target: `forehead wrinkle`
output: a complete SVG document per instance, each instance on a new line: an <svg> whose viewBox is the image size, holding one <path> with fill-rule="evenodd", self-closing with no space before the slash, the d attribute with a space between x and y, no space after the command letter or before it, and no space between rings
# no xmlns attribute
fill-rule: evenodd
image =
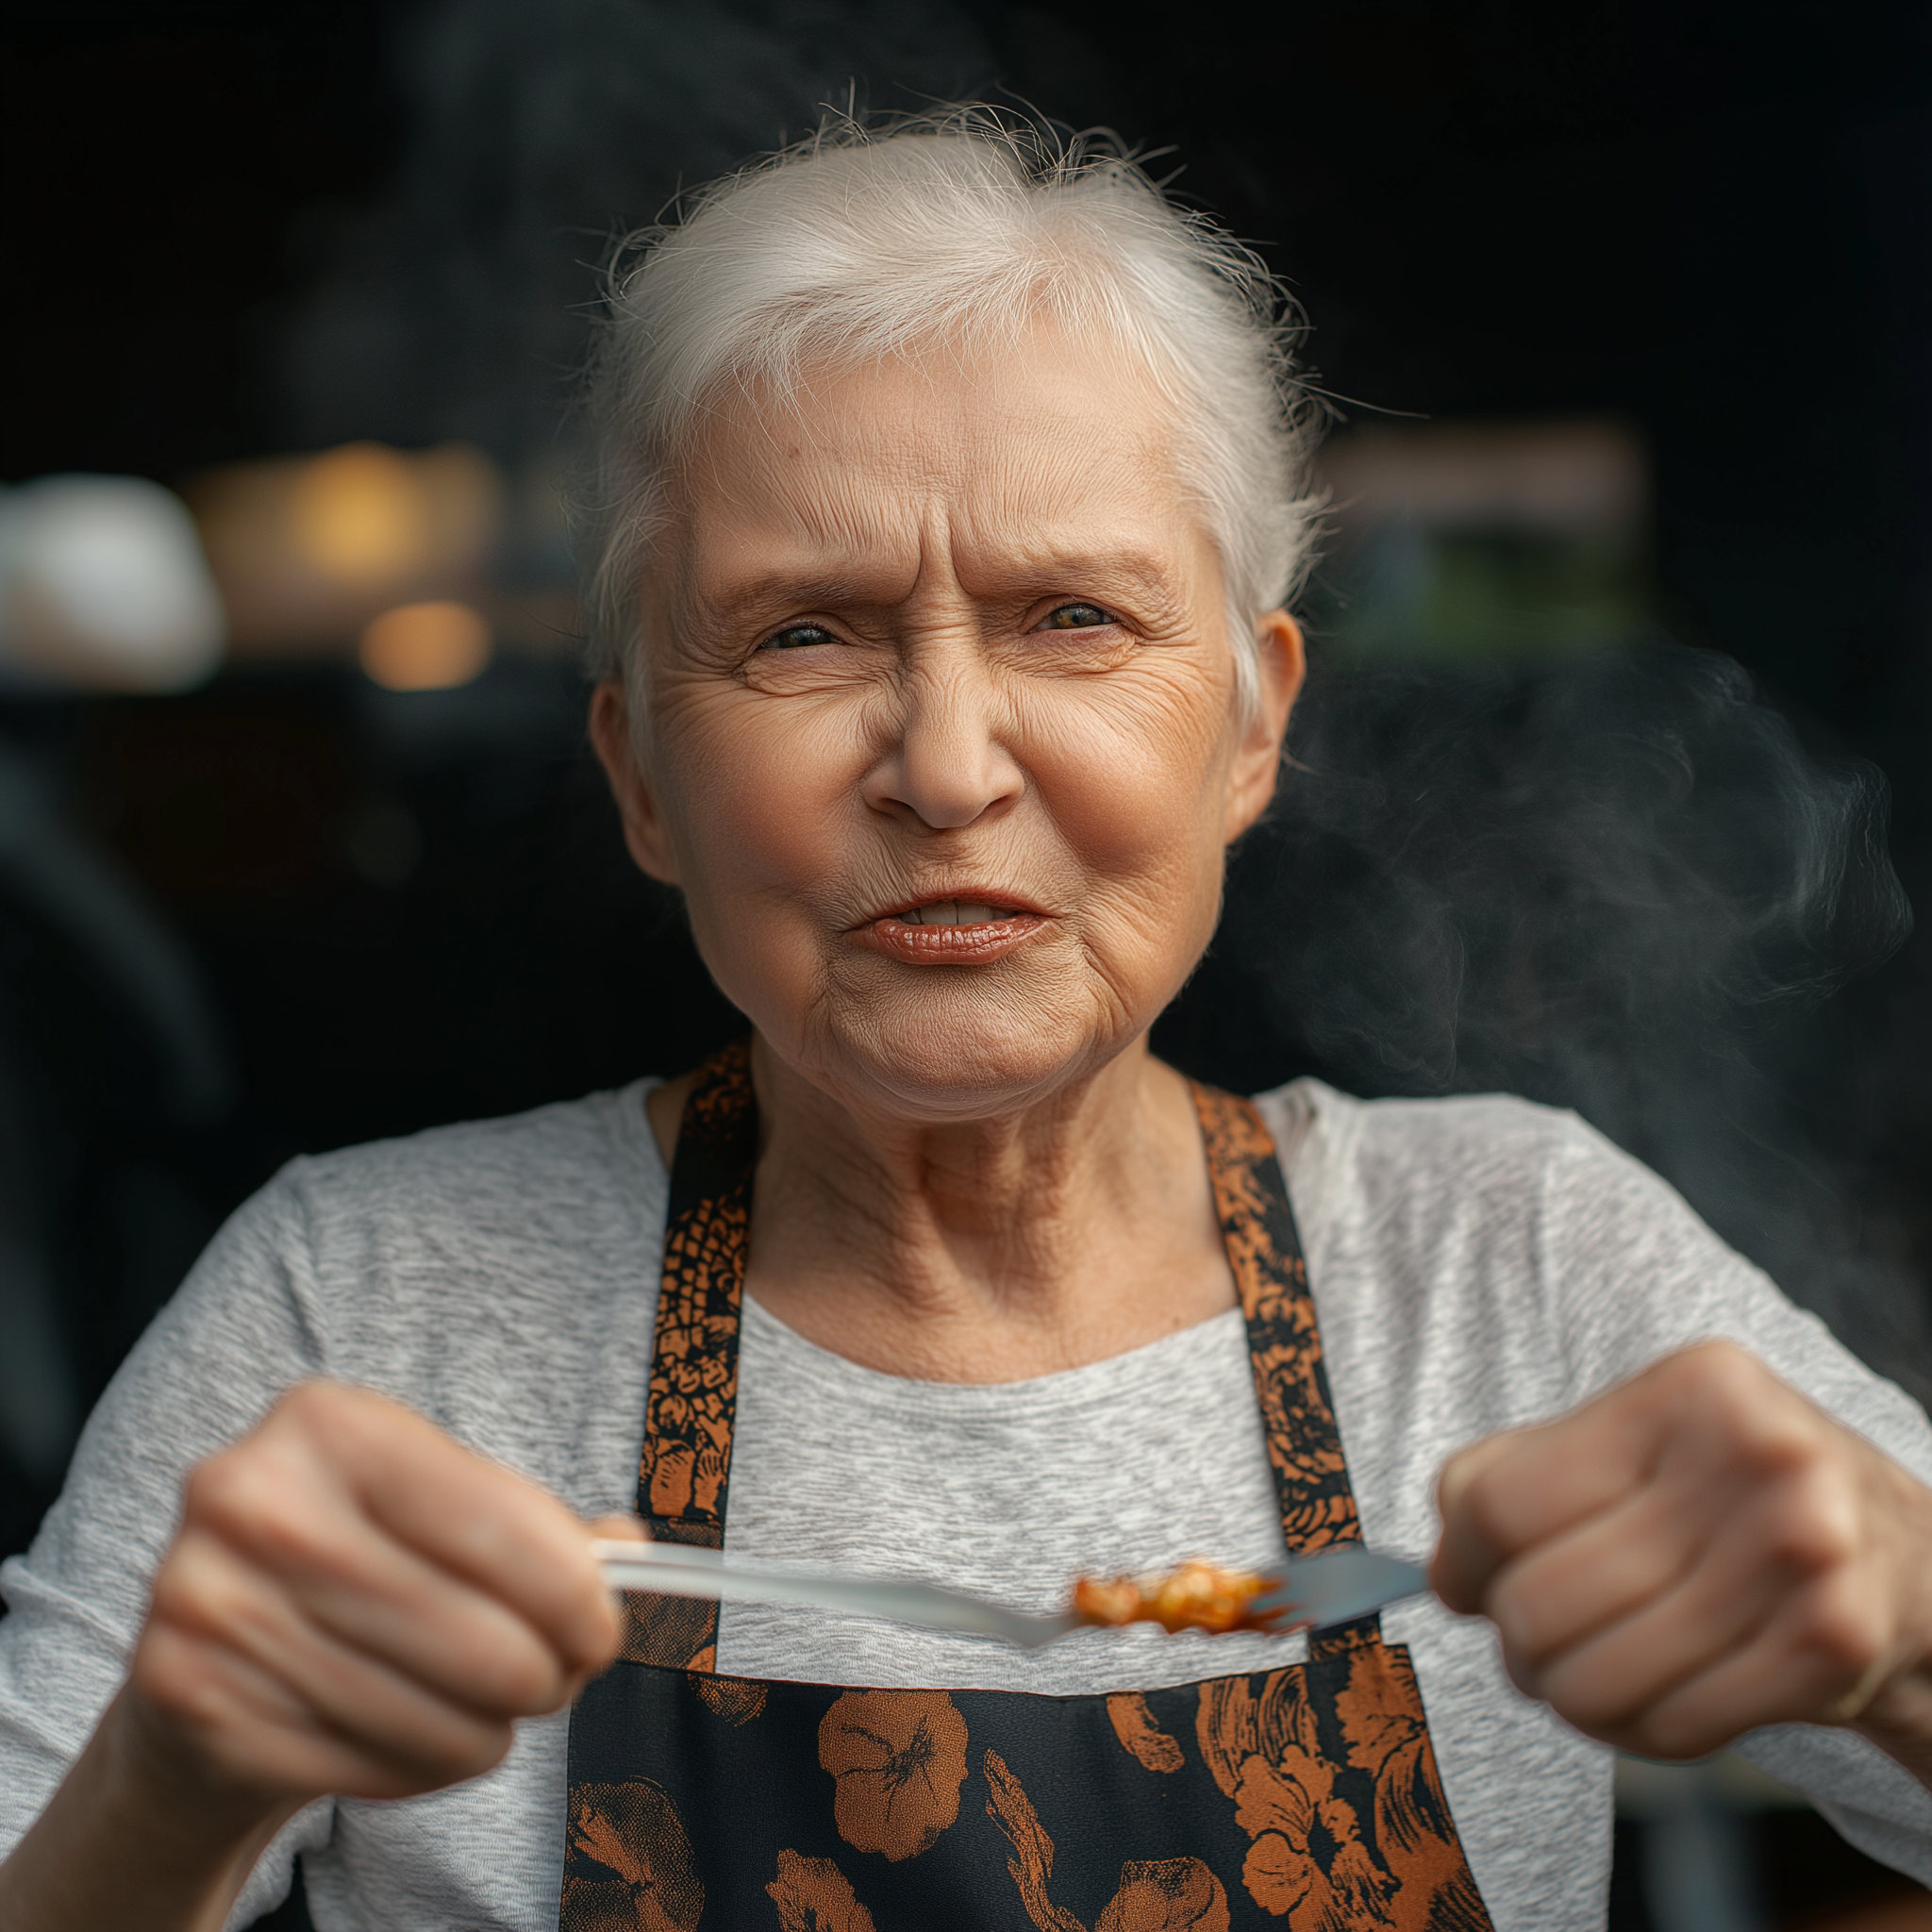
<svg viewBox="0 0 1932 1932"><path fill-rule="evenodd" d="M785 608L841 608L896 602L910 590L919 575L922 548L918 533L894 518L878 516L875 493L851 487L847 475L831 491L822 487L830 473L821 472L806 489L736 491L703 516L689 510L683 521L683 586L686 601L726 622Z"/></svg>
<svg viewBox="0 0 1932 1932"><path fill-rule="evenodd" d="M686 470L682 586L708 615L729 621L747 613L776 614L777 606L874 607L903 602L939 576L961 589L1007 586L1042 591L1123 585L1166 608L1185 603L1193 571L1193 543L1174 541L1176 524L1199 522L1174 465L1174 424L1141 372L1115 367L1128 391L1119 410L1057 409L1055 395L1024 378L1009 389L1000 369L934 371L900 365L886 373L888 393L908 379L917 405L884 435L862 388L806 385L783 399L741 394L716 413ZM731 566L749 550L760 567L741 573Z"/></svg>
<svg viewBox="0 0 1932 1932"><path fill-rule="evenodd" d="M1022 357L1020 383L1002 366L946 365L952 383L915 360L899 360L874 370L840 371L822 390L806 382L781 397L746 392L714 416L706 436L708 477L716 487L726 468L738 473L724 500L779 497L793 512L813 494L824 494L835 519L867 494L970 503L993 494L1019 501L1025 514L1066 504L1069 484L1093 485L1096 463L1107 467L1114 492L1142 496L1179 492L1172 412L1141 369L1108 355L1101 366L1122 385L1116 404L1097 415L1090 409L1065 409L1050 378L1043 394ZM883 393L899 401L904 434L884 434L869 403ZM786 475L794 487L759 490Z"/></svg>
<svg viewBox="0 0 1932 1932"><path fill-rule="evenodd" d="M937 577L970 595L1017 593L1029 596L1060 591L1119 596L1164 614L1186 603L1190 559L1128 541L1119 547L1096 546L1088 533L1057 536L1026 528L991 546L947 516L941 503L917 523L917 553L893 543L888 556L879 544L860 540L850 557L831 556L818 543L800 543L796 564L772 561L770 545L759 545L758 567L746 574L715 575L700 596L707 614L728 625L789 610L876 608L907 602ZM686 575L691 601L700 601L695 556Z"/></svg>
<svg viewBox="0 0 1932 1932"><path fill-rule="evenodd" d="M1172 589L1189 545L1173 541L1182 526L1198 526L1199 519L1171 462L1165 438L1158 434L1124 436L1113 447L1095 453L1089 439L1090 425L1055 423L1046 436L1033 435L1018 445L989 439L976 475L984 485L959 493L950 505L951 546L959 561L977 552L1010 573L1100 570Z"/></svg>
<svg viewBox="0 0 1932 1932"><path fill-rule="evenodd" d="M911 592L924 572L924 531L865 514L862 503L849 500L822 505L825 515L787 516L781 525L759 529L759 519L744 519L721 543L696 532L689 547L691 590L710 610L728 620L782 607L841 608L896 603ZM731 553L752 553L744 568L735 568Z"/></svg>

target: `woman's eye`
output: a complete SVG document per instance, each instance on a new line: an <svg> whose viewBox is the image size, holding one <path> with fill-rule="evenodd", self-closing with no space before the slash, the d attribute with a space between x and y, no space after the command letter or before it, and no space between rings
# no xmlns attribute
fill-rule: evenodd
<svg viewBox="0 0 1932 1932"><path fill-rule="evenodd" d="M1058 607L1035 628L1041 629L1074 630L1105 627L1117 622L1112 615L1099 607L1087 603L1075 602Z"/></svg>
<svg viewBox="0 0 1932 1932"><path fill-rule="evenodd" d="M823 645L836 641L831 633L824 627L810 624L801 624L787 626L768 637L758 647L763 650L785 650Z"/></svg>

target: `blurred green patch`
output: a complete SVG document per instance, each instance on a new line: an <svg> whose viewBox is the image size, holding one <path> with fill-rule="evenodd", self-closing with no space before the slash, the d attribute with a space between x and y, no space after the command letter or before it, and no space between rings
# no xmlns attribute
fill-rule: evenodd
<svg viewBox="0 0 1932 1932"><path fill-rule="evenodd" d="M1435 527L1391 522L1369 532L1332 570L1309 609L1314 631L1341 658L1357 661L1523 662L1612 646L1654 626L1647 549L1639 533L1628 530L1579 532L1491 525Z"/></svg>

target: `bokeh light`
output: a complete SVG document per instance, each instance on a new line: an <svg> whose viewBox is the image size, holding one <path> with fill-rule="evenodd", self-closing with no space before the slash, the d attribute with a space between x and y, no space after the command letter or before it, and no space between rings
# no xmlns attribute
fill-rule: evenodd
<svg viewBox="0 0 1932 1932"><path fill-rule="evenodd" d="M491 459L473 446L454 442L413 453L362 441L319 454L228 465L194 480L188 492L228 616L232 653L240 658L330 656L346 649L380 613L422 601L469 598L491 578L505 519L506 480Z"/></svg>
<svg viewBox="0 0 1932 1932"><path fill-rule="evenodd" d="M358 659L365 674L382 688L398 691L444 691L470 683L488 665L492 639L485 618L472 607L458 602L435 601L405 605L382 613L368 625L359 640Z"/></svg>
<svg viewBox="0 0 1932 1932"><path fill-rule="evenodd" d="M213 672L221 658L225 629L223 608L191 517L178 498L158 484L139 477L65 475L0 492L0 678L8 674L44 686L125 691L172 691L192 687Z"/></svg>
<svg viewBox="0 0 1932 1932"><path fill-rule="evenodd" d="M420 566L430 543L426 495L409 460L375 442L349 444L315 458L296 476L290 506L291 536L305 558L334 577L358 583L385 583Z"/></svg>

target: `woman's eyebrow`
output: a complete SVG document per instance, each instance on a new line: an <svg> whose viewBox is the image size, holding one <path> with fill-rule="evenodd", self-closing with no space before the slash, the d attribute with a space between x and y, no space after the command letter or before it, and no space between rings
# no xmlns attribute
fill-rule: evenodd
<svg viewBox="0 0 1932 1932"><path fill-rule="evenodd" d="M1001 589L1027 596L1054 595L1092 598L1102 603L1118 601L1146 611L1170 610L1185 600L1187 579L1175 563L1136 552L1066 552L1045 553L999 573Z"/></svg>
<svg viewBox="0 0 1932 1932"><path fill-rule="evenodd" d="M1013 575L1031 580L1067 582L1072 588L1100 582L1136 585L1158 594L1172 594L1175 588L1177 574L1174 566L1153 556L1136 551L1112 550L1097 552L1050 552L1029 560Z"/></svg>
<svg viewBox="0 0 1932 1932"><path fill-rule="evenodd" d="M702 590L697 599L710 615L730 623L793 609L847 608L893 602L892 589L904 595L903 572L890 585L883 568L869 580L856 574L812 574L789 571L768 571L728 580L717 588Z"/></svg>

